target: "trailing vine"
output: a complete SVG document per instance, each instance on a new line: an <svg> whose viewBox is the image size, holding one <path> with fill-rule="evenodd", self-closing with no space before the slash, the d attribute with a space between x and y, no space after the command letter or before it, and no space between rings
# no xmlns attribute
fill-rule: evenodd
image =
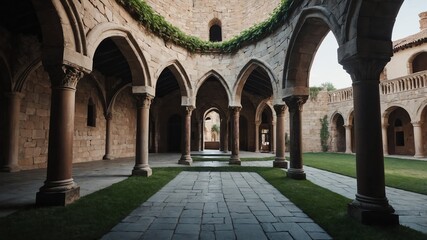
<svg viewBox="0 0 427 240"><path fill-rule="evenodd" d="M161 38L165 41L169 41L183 47L192 52L224 52L229 53L234 52L243 46L250 44L259 40L278 29L283 21L287 17L289 8L294 0L281 0L281 4L274 10L270 18L245 30L238 35L226 41L220 42L213 42L201 40L200 38L186 34L178 28L167 21L166 21L164 17L158 14L143 0L115 0L120 4L136 19L144 25L148 30Z"/></svg>
<svg viewBox="0 0 427 240"><path fill-rule="evenodd" d="M323 152L327 152L329 148L328 142L329 136L330 135L329 132L328 127L329 129L329 123L327 117L327 115L326 115L321 119L320 120L321 123L320 138L322 150Z"/></svg>

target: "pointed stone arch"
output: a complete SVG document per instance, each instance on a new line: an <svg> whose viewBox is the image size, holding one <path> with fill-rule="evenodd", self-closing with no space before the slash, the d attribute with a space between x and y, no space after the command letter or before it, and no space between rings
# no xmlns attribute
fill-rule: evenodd
<svg viewBox="0 0 427 240"><path fill-rule="evenodd" d="M249 77L254 70L259 67L265 71L268 75L271 84L272 90L272 96L275 101L281 101L278 81L277 78L272 71L270 66L265 62L259 59L251 59L241 70L238 75L237 80L233 86L234 102L240 104L244 86Z"/></svg>
<svg viewBox="0 0 427 240"><path fill-rule="evenodd" d="M10 68L7 61L5 56L0 51L0 92L10 92L12 89L12 81Z"/></svg>
<svg viewBox="0 0 427 240"><path fill-rule="evenodd" d="M160 76L163 71L167 68L172 72L176 79L178 83L180 89L181 99L181 105L184 106L195 106L195 101L193 97L192 90L192 85L189 77L181 63L177 60L175 59L169 61L162 65L156 73L154 78L156 79L156 87Z"/></svg>
<svg viewBox="0 0 427 240"><path fill-rule="evenodd" d="M330 122L331 140L332 150L338 152L345 152L346 150L346 139L345 120L344 116L340 111L336 111L331 115Z"/></svg>
<svg viewBox="0 0 427 240"><path fill-rule="evenodd" d="M311 66L318 48L329 31L332 31L339 44L341 41L340 26L332 13L327 9L323 7L311 7L302 10L296 22L293 33L290 40L288 51L286 52L284 70L283 83L282 88L284 89L283 93L283 97L286 97L294 95L308 95L309 77Z"/></svg>
<svg viewBox="0 0 427 240"><path fill-rule="evenodd" d="M29 75L37 69L42 66L42 62L41 57L38 57L33 60L27 65L23 67L21 67L15 75L12 81L14 83L13 90L17 92L21 92L25 83L28 78Z"/></svg>
<svg viewBox="0 0 427 240"><path fill-rule="evenodd" d="M80 66L86 69L90 69L90 61L87 57L87 53L86 37L82 21L80 17L78 6L72 0L62 0L60 1L33 1L34 6L41 26L43 37L44 52L43 57L43 65L48 66L66 64Z"/></svg>
<svg viewBox="0 0 427 240"><path fill-rule="evenodd" d="M97 48L104 39L111 38L120 50L127 61L131 70L132 80L132 84L135 89L132 91L148 92L154 96L153 84L151 80L148 65L145 57L136 40L128 29L122 26L111 23L101 23L93 28L87 35L88 51L88 56L91 60L90 69L92 69L94 55Z"/></svg>
<svg viewBox="0 0 427 240"><path fill-rule="evenodd" d="M232 95L229 87L226 81L225 80L219 73L214 70L211 70L205 74L201 77L197 83L195 90L194 96L196 96L204 82L208 79L212 77L217 79L220 82L224 89L227 95L229 106L236 106L233 104L235 104L236 103L232 102ZM235 105L237 106L241 106L239 105Z"/></svg>
<svg viewBox="0 0 427 240"><path fill-rule="evenodd" d="M261 120L262 114L262 113L266 107L270 109L272 113L272 117L274 118L276 117L276 113L273 107L270 102L270 99L265 99L257 106L255 114L255 121Z"/></svg>

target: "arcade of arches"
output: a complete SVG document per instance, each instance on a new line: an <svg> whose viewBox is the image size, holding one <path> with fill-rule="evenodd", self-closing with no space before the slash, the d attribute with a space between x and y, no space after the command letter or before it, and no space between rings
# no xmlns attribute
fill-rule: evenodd
<svg viewBox="0 0 427 240"><path fill-rule="evenodd" d="M79 185L72 180L72 163L123 157L135 157L135 165L131 174L147 176L152 175L148 152L181 152L181 158L176 160L182 164L191 164L191 151L204 149L204 129L208 113L215 112L219 117L219 149L231 153L229 164L240 164L239 150L256 151L272 151L276 153L275 167L287 168L287 177L305 179L302 158L303 107L308 98L308 75L316 50L327 33L332 30L339 45L339 61L352 77L354 98L354 147L356 152L358 189L354 200L349 206L349 214L365 223L397 224L399 220L385 194L381 119L378 81L382 70L392 55L391 36L394 21L403 0L319 1L305 0L292 2L287 13L277 28L255 42L247 42L234 52L192 52L158 36L135 19L118 1L104 0L28 0L16 1L9 0L1 2L0 15L0 77L1 105L4 110L1 125L0 138L2 169L6 171L47 167L47 176L36 197L38 205L66 205L79 198ZM241 14L237 14L234 2L221 1L221 7L231 11L205 11L218 5L217 1L204 0L197 4L188 5L187 1L147 1L159 14L168 10L163 4L173 4L172 9L191 9L191 20L185 16L166 19L187 33L209 41L209 20L220 19L221 37L224 42L247 28L266 19L280 1L237 1ZM397 143L409 144L418 134L409 130L408 117L401 108L392 108L388 115L389 123L395 127L386 134L394 135ZM343 117L336 115L335 131L337 136L347 131ZM290 165L285 162L285 126L289 124L289 137ZM337 143L337 149L345 149L341 138ZM400 147L389 147L389 151L400 152Z"/></svg>

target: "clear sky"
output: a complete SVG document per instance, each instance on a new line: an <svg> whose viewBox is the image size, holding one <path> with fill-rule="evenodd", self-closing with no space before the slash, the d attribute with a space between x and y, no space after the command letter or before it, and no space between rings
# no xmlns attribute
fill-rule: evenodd
<svg viewBox="0 0 427 240"><path fill-rule="evenodd" d="M332 82L337 89L349 87L351 86L351 81L350 77L338 62L337 57L337 51L338 45L332 33L329 33L325 38L317 52L310 73L310 86L319 86L325 82ZM392 36L393 40L396 40L419 32L419 13L427 10L427 0L405 0L401 8L397 17Z"/></svg>

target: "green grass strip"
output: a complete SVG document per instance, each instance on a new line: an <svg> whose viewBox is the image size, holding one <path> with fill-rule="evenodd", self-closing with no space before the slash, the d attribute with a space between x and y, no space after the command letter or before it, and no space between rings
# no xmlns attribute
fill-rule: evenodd
<svg viewBox="0 0 427 240"><path fill-rule="evenodd" d="M427 162L425 161L414 160L385 157L384 160L386 185L392 187L427 195ZM303 158L305 165L333 172L356 178L356 166L355 155L336 153L305 153Z"/></svg>

